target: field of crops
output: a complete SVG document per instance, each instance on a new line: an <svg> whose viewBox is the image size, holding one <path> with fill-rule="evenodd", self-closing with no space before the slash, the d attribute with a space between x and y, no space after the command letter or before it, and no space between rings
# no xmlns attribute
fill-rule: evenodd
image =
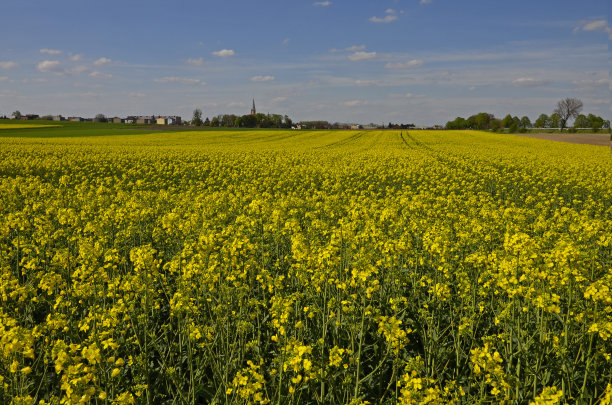
<svg viewBox="0 0 612 405"><path fill-rule="evenodd" d="M231 131L61 138L0 137L0 403L195 404L263 404L564 403L611 404L612 393L612 158L609 147L575 145L470 131Z"/></svg>
<svg viewBox="0 0 612 405"><path fill-rule="evenodd" d="M53 125L47 124L43 125L37 124L13 124L15 123L6 124L0 123L0 130L17 129L41 128L60 127L60 125Z"/></svg>

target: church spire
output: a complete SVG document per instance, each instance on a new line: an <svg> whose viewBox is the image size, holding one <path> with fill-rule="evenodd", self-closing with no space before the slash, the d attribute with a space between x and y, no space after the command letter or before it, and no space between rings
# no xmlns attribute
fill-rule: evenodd
<svg viewBox="0 0 612 405"><path fill-rule="evenodd" d="M253 98L251 113L251 115L255 115L256 113L256 111L255 102Z"/></svg>

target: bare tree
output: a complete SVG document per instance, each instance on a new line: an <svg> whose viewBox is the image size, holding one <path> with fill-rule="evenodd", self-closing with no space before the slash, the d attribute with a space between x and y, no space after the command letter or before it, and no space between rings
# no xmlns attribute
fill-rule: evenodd
<svg viewBox="0 0 612 405"><path fill-rule="evenodd" d="M559 115L559 120L560 128L562 131L565 127L567 122L570 118L576 118L580 113L583 107L583 104L581 100L574 98L565 98L557 103L557 106L553 112Z"/></svg>

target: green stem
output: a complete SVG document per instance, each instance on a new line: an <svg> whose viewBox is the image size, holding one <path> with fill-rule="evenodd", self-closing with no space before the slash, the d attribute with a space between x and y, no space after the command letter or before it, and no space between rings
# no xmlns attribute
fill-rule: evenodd
<svg viewBox="0 0 612 405"><path fill-rule="evenodd" d="M364 334L363 331L365 316L365 308L363 308L362 313L360 329L360 333L358 349L357 356L357 364L355 382L354 394L353 399L357 399L359 391L359 387L360 381L359 376L360 372L361 358L361 351L363 343L363 338Z"/></svg>

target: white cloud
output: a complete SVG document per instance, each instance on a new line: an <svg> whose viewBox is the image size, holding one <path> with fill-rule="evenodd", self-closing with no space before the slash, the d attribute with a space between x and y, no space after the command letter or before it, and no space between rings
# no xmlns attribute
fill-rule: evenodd
<svg viewBox="0 0 612 405"><path fill-rule="evenodd" d="M345 49L346 51L355 52L367 49L365 45L353 45L355 46L351 46Z"/></svg>
<svg viewBox="0 0 612 405"><path fill-rule="evenodd" d="M354 84L358 86L374 86L378 85L378 83L374 81L370 80L362 80L359 79L355 80Z"/></svg>
<svg viewBox="0 0 612 405"><path fill-rule="evenodd" d="M420 0L420 4L429 4L433 1L431 0Z"/></svg>
<svg viewBox="0 0 612 405"><path fill-rule="evenodd" d="M251 77L251 79L250 80L254 82L268 82L276 80L274 76L267 75L265 76L257 76Z"/></svg>
<svg viewBox="0 0 612 405"><path fill-rule="evenodd" d="M228 57L235 56L236 54L234 50L224 49L218 51L212 52L213 55L221 57Z"/></svg>
<svg viewBox="0 0 612 405"><path fill-rule="evenodd" d="M18 66L19 65L15 62L11 61L0 61L0 68L6 69L10 69Z"/></svg>
<svg viewBox="0 0 612 405"><path fill-rule="evenodd" d="M283 46L284 45L290 44L288 43L292 40L289 38L285 38L282 42Z"/></svg>
<svg viewBox="0 0 612 405"><path fill-rule="evenodd" d="M388 14L394 14L397 12L393 9L390 8L385 11Z"/></svg>
<svg viewBox="0 0 612 405"><path fill-rule="evenodd" d="M584 21L580 21L579 25L575 28L574 28L573 32L576 33L580 31L601 31L607 33L610 40L612 40L612 28L608 25L608 21L604 19L598 19L600 20Z"/></svg>
<svg viewBox="0 0 612 405"><path fill-rule="evenodd" d="M319 1L312 3L315 5L313 6L322 7L327 7L331 5L332 3L329 1Z"/></svg>
<svg viewBox="0 0 612 405"><path fill-rule="evenodd" d="M377 56L376 52L368 52L360 51L352 54L348 56L348 59L352 61L360 61L373 59Z"/></svg>
<svg viewBox="0 0 612 405"><path fill-rule="evenodd" d="M287 100L287 97L277 97L273 99L272 98L272 102L277 103L283 102Z"/></svg>
<svg viewBox="0 0 612 405"><path fill-rule="evenodd" d="M200 58L188 58L186 61L188 64L196 66L201 66L204 64L204 60L201 56Z"/></svg>
<svg viewBox="0 0 612 405"><path fill-rule="evenodd" d="M137 92L131 92L127 94L129 95L127 96L131 97L136 98L145 98L147 95L145 93Z"/></svg>
<svg viewBox="0 0 612 405"><path fill-rule="evenodd" d="M406 69L419 67L423 65L424 63L422 60L418 59L414 59L403 63L387 63L384 68L391 69Z"/></svg>
<svg viewBox="0 0 612 405"><path fill-rule="evenodd" d="M64 69L62 68L60 63L59 61L55 61L45 60L45 61L38 63L37 68L40 72L47 73L55 73L60 74L65 73Z"/></svg>
<svg viewBox="0 0 612 405"><path fill-rule="evenodd" d="M369 17L369 21L376 23L389 23L394 21L398 19L399 18L395 15L391 14L388 14L384 17L378 17L374 16L370 18Z"/></svg>
<svg viewBox="0 0 612 405"><path fill-rule="evenodd" d="M178 77L162 77L164 78L160 78L154 79L154 82L159 83L171 83L192 84L198 84L205 85L205 82L203 82L199 79L188 78Z"/></svg>
<svg viewBox="0 0 612 405"><path fill-rule="evenodd" d="M93 62L93 64L96 66L98 66L112 62L112 60L108 58L104 57L102 57Z"/></svg>
<svg viewBox="0 0 612 405"><path fill-rule="evenodd" d="M112 78L112 75L110 74L106 74L98 71L94 71L89 74L90 77L98 79L108 79Z"/></svg>
<svg viewBox="0 0 612 405"><path fill-rule="evenodd" d="M344 106L353 107L366 105L367 103L366 101L362 100L351 100L343 103Z"/></svg>
<svg viewBox="0 0 612 405"><path fill-rule="evenodd" d="M591 31L604 30L606 29L608 25L607 20L596 20L587 23L581 28L585 31Z"/></svg>
<svg viewBox="0 0 612 405"><path fill-rule="evenodd" d="M63 51L51 49L45 48L42 49L40 49L40 53L48 54L53 55L61 54L62 52Z"/></svg>
<svg viewBox="0 0 612 405"><path fill-rule="evenodd" d="M328 51L331 53L343 52L345 51L354 52L361 51L366 49L366 46L364 45L354 45L343 49L339 49L333 48Z"/></svg>
<svg viewBox="0 0 612 405"><path fill-rule="evenodd" d="M510 86L511 85L515 87L534 87L541 86L548 83L548 81L543 79L539 79L530 77L520 77L510 82Z"/></svg>
<svg viewBox="0 0 612 405"><path fill-rule="evenodd" d="M240 107L244 107L247 105L243 102L229 102L228 104L227 102L227 107L230 108Z"/></svg>
<svg viewBox="0 0 612 405"><path fill-rule="evenodd" d="M0 76L0 81L8 81L8 77L6 76L2 76L1 78Z"/></svg>
<svg viewBox="0 0 612 405"><path fill-rule="evenodd" d="M82 56L81 54L70 54L69 58L70 58L71 61L77 61L81 60Z"/></svg>

